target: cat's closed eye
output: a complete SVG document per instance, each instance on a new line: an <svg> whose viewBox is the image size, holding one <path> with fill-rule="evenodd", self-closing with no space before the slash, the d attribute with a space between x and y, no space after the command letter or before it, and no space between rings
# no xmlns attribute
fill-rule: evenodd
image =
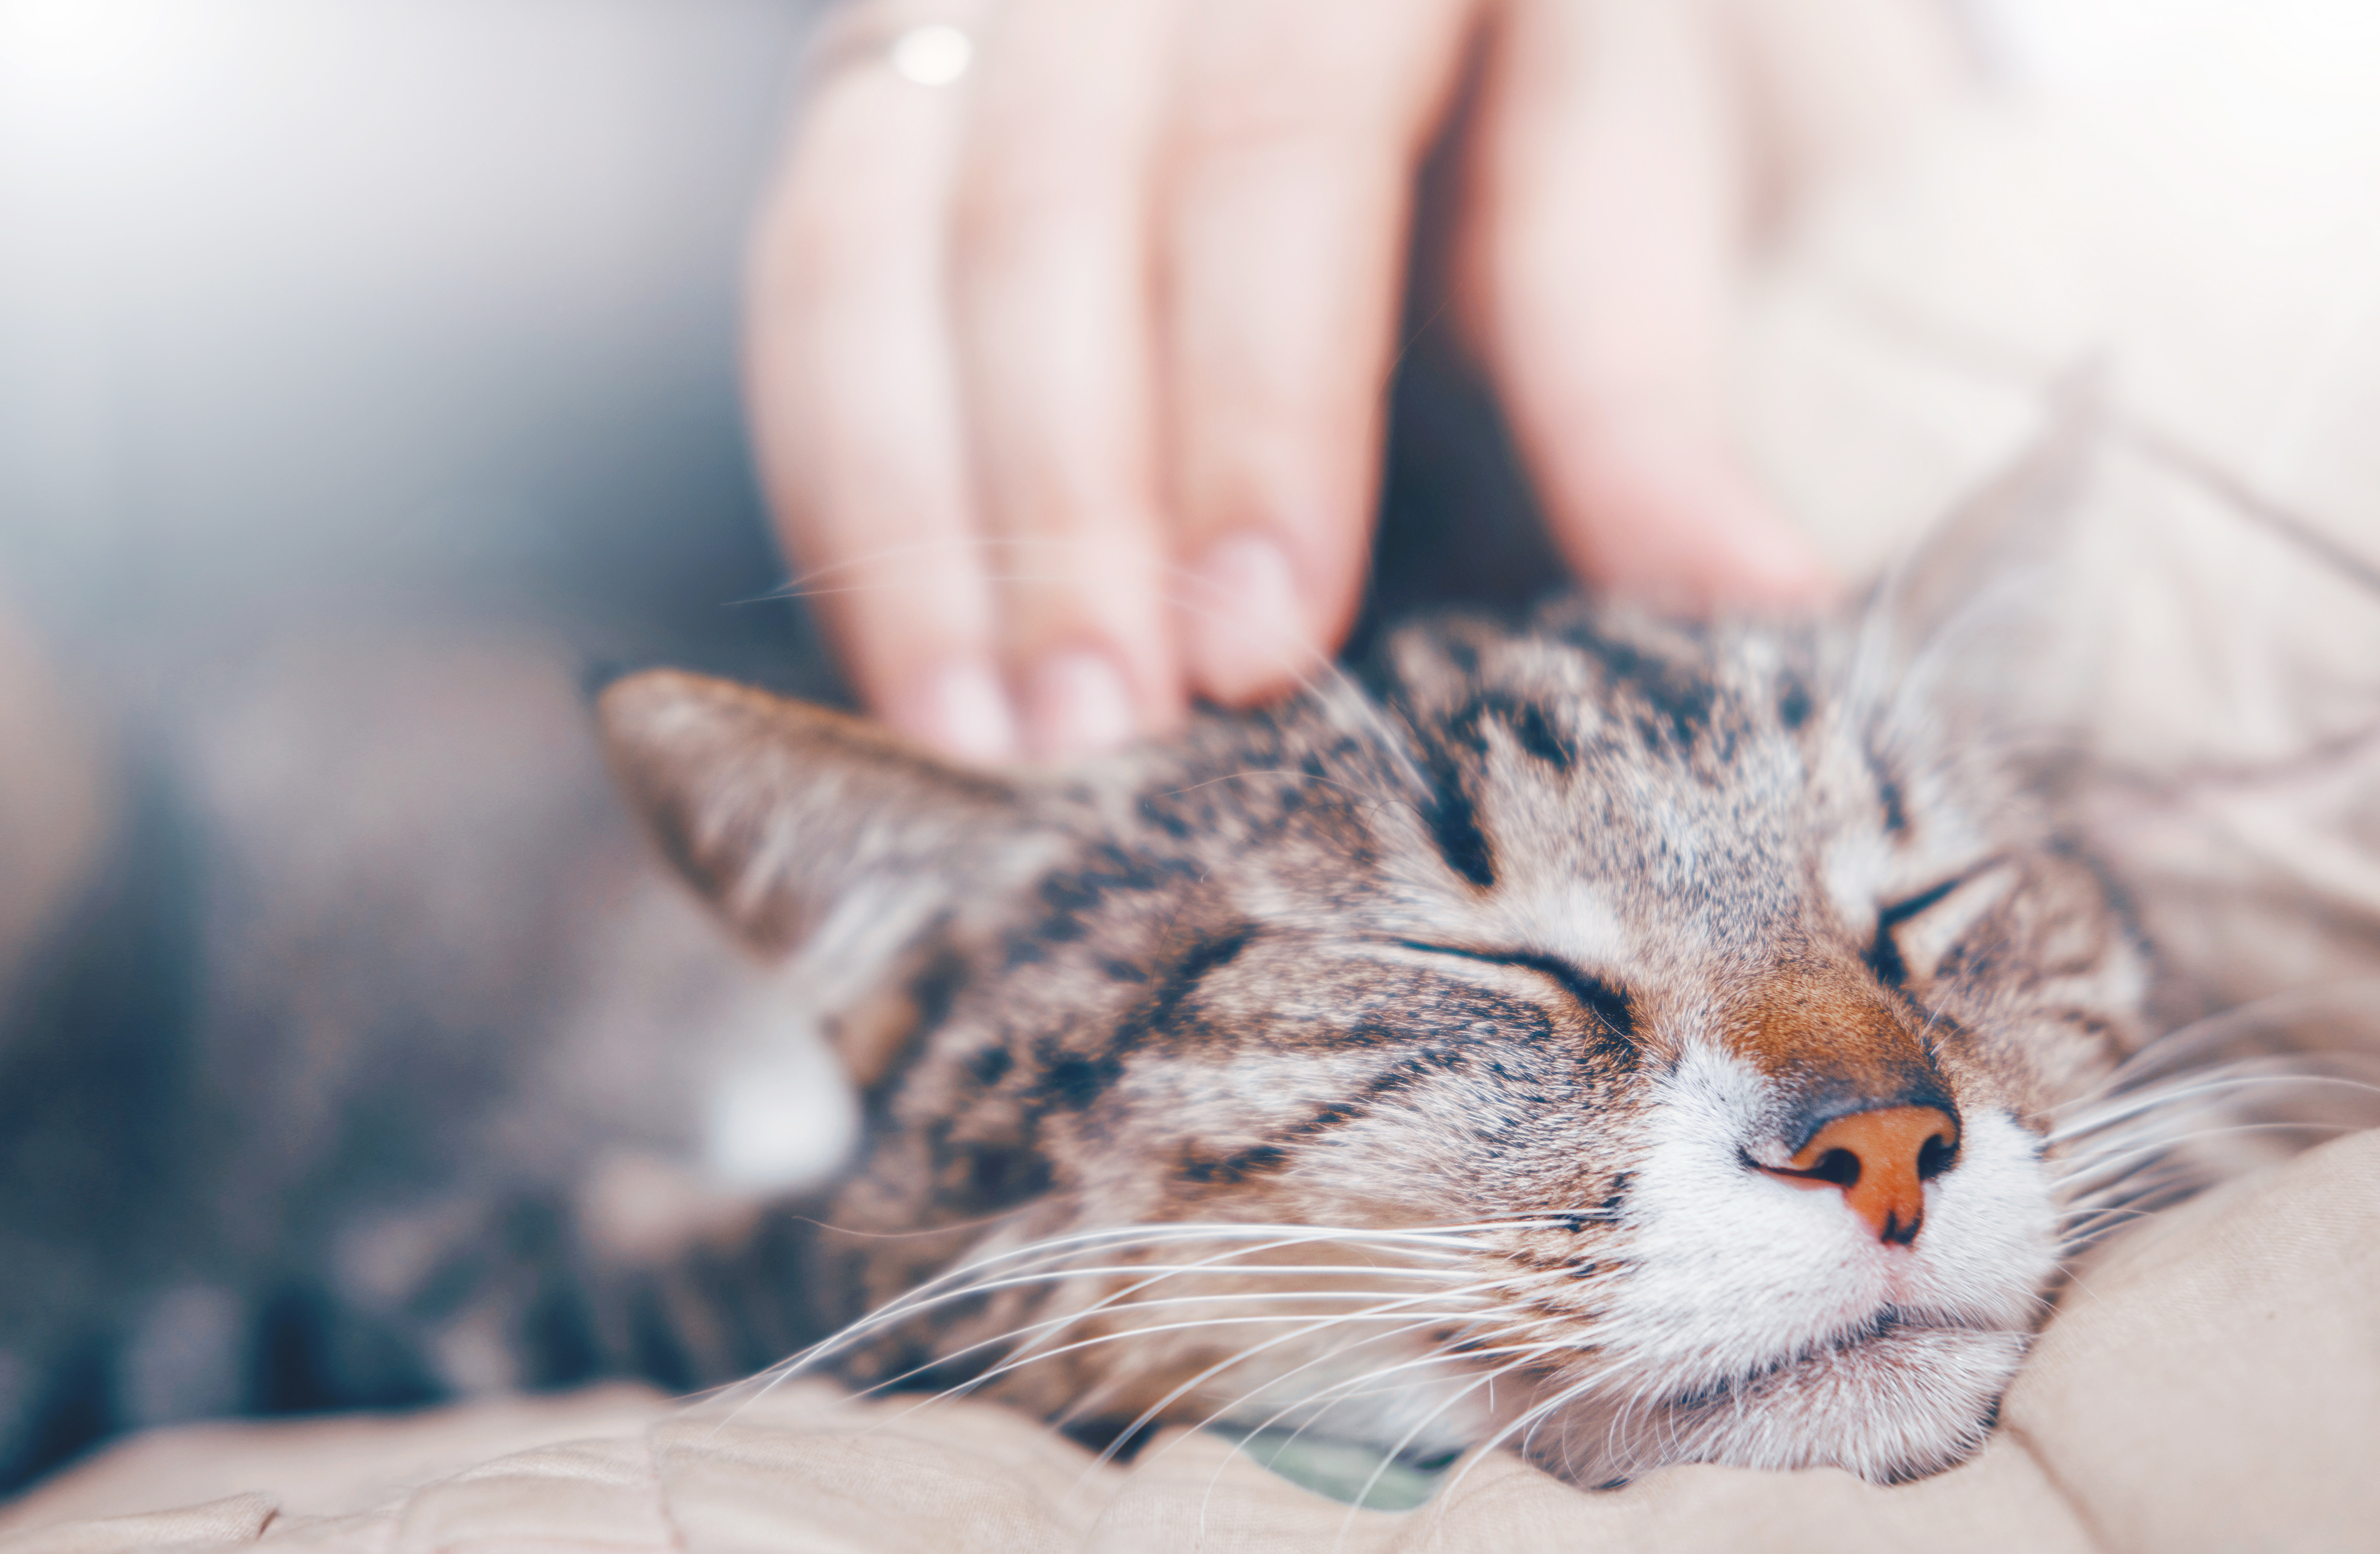
<svg viewBox="0 0 2380 1554"><path fill-rule="evenodd" d="M1607 1038L1623 1048L1633 1042L1636 1024L1628 994L1615 983L1588 972L1560 957L1520 951L1507 952L1482 951L1412 941L1399 941L1400 947L1432 954L1522 968L1544 976L1594 1020Z"/></svg>
<svg viewBox="0 0 2380 1554"><path fill-rule="evenodd" d="M1866 962L1879 981L1900 990L1934 979L1942 970L1944 959L2005 897L2015 878L2011 869L2003 864L1990 862L1960 871L1917 892L1880 904Z"/></svg>

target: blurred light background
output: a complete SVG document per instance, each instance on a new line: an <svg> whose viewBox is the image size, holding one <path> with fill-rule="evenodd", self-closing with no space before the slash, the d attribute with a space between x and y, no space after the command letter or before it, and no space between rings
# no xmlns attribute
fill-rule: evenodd
<svg viewBox="0 0 2380 1554"><path fill-rule="evenodd" d="M724 601L767 586L773 565L757 520L734 404L734 283L742 227L780 125L808 0L0 0L0 577L37 616L82 643L411 584L553 601L596 618L663 600ZM2345 146L2368 155L2380 65L2380 12L2352 0L1950 0L1998 74L2034 93L2096 103L2140 143L2142 176L2251 183L2272 244L2317 245L2380 203L2339 199ZM2378 291L2339 303L2339 329L2369 327Z"/></svg>
<svg viewBox="0 0 2380 1554"><path fill-rule="evenodd" d="M0 576L38 619L82 644L347 595L426 586L568 601L575 613L676 595L722 601L768 586L771 567L744 468L734 396L734 289L745 212L771 153L806 7L795 0L7 0L0 6Z"/></svg>

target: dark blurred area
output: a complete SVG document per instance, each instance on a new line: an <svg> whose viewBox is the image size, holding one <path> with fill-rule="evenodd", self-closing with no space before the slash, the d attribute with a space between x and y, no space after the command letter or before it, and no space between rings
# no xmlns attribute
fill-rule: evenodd
<svg viewBox="0 0 2380 1554"><path fill-rule="evenodd" d="M584 1291L572 1199L623 1147L698 1166L701 1043L736 1020L726 967L679 904L655 904L642 852L611 800L574 686L590 667L672 662L832 699L838 687L784 582L748 470L736 403L735 295L744 223L773 153L814 4L779 0L0 0L0 1490L124 1428L224 1413L416 1404L461 1390L565 1385L626 1370L674 1387L776 1357L760 1319L707 1361L669 1346L653 1284ZM1396 391L1380 565L1356 650L1389 615L1438 597L1514 603L1557 577L1483 395L1421 329ZM811 1171L831 1160L842 1113L821 1100Z"/></svg>
<svg viewBox="0 0 2380 1554"><path fill-rule="evenodd" d="M588 1158L558 1142L552 1065L583 1049L589 959L639 862L613 823L570 684L587 663L673 661L828 691L767 540L744 461L735 397L735 294L743 222L774 148L808 6L747 0L14 1L0 7L0 1487L21 1481L120 1427L213 1413L416 1402L471 1383L471 1364L420 1353L438 1284L503 1282L451 1251L486 1241L496 1262L555 1264L546 1203ZM551 1298L549 1265L517 1304L577 1365L479 1367L492 1385L581 1380L599 1362ZM439 1206L460 1215L419 1269L374 1276L339 1268ZM576 1111L581 1133L607 1126L598 1104ZM378 1320L352 1311L404 1286Z"/></svg>

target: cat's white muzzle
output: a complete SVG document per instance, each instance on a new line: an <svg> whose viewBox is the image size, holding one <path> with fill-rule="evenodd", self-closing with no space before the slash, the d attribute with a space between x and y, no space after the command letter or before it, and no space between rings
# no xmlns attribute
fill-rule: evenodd
<svg viewBox="0 0 2380 1554"><path fill-rule="evenodd" d="M1697 1461L1767 1467L1835 1465L1883 1481L1949 1466L1979 1445L1994 1404L2020 1364L2055 1264L2055 1212L2036 1139L2005 1113L1979 1107L1968 1114L1958 1163L1925 1185L1925 1229L1913 1246L1883 1245L1839 1197L1772 1182L1743 1165L1742 1141L1760 1115L1766 1081L1735 1060L1710 1053L1681 1065L1661 1108L1631 1197L1628 1275L1596 1317L1602 1337L1575 1398L1538 1431L1531 1454L1584 1483L1606 1482L1669 1463Z"/></svg>
<svg viewBox="0 0 2380 1554"><path fill-rule="evenodd" d="M1610 1484L1672 1463L1708 1463L1774 1469L1833 1466L1884 1483L1951 1466L1981 1445L1993 1406L2022 1360L2029 1339L2020 1332L1900 1326L1889 1322L1869 1336L1826 1348L1727 1386L1683 1397L1596 1396L1580 1402L1532 1434L1527 1453L1542 1465L1584 1485Z"/></svg>

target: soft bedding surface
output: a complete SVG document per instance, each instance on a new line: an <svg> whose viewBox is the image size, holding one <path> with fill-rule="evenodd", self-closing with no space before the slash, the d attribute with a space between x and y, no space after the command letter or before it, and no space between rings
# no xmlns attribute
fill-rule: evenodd
<svg viewBox="0 0 2380 1554"><path fill-rule="evenodd" d="M2011 1392L1987 1450L1962 1468L1912 1485L1879 1488L1834 1470L1784 1475L1702 1466L1666 1469L1617 1491L1582 1492L1499 1452L1456 1466L1427 1504L1399 1512L1354 1510L1274 1475L1218 1436L1179 1430L1156 1440L1131 1467L1109 1467L1031 1422L984 1402L848 1402L820 1383L794 1383L727 1417L625 1388L382 1419L183 1427L124 1443L0 1514L13 1554L111 1554L117 1550L516 1551L1099 1550L1490 1550L1964 1551L2350 1549L2380 1544L2380 1133L2338 1141L2172 1213L2088 1266Z"/></svg>

